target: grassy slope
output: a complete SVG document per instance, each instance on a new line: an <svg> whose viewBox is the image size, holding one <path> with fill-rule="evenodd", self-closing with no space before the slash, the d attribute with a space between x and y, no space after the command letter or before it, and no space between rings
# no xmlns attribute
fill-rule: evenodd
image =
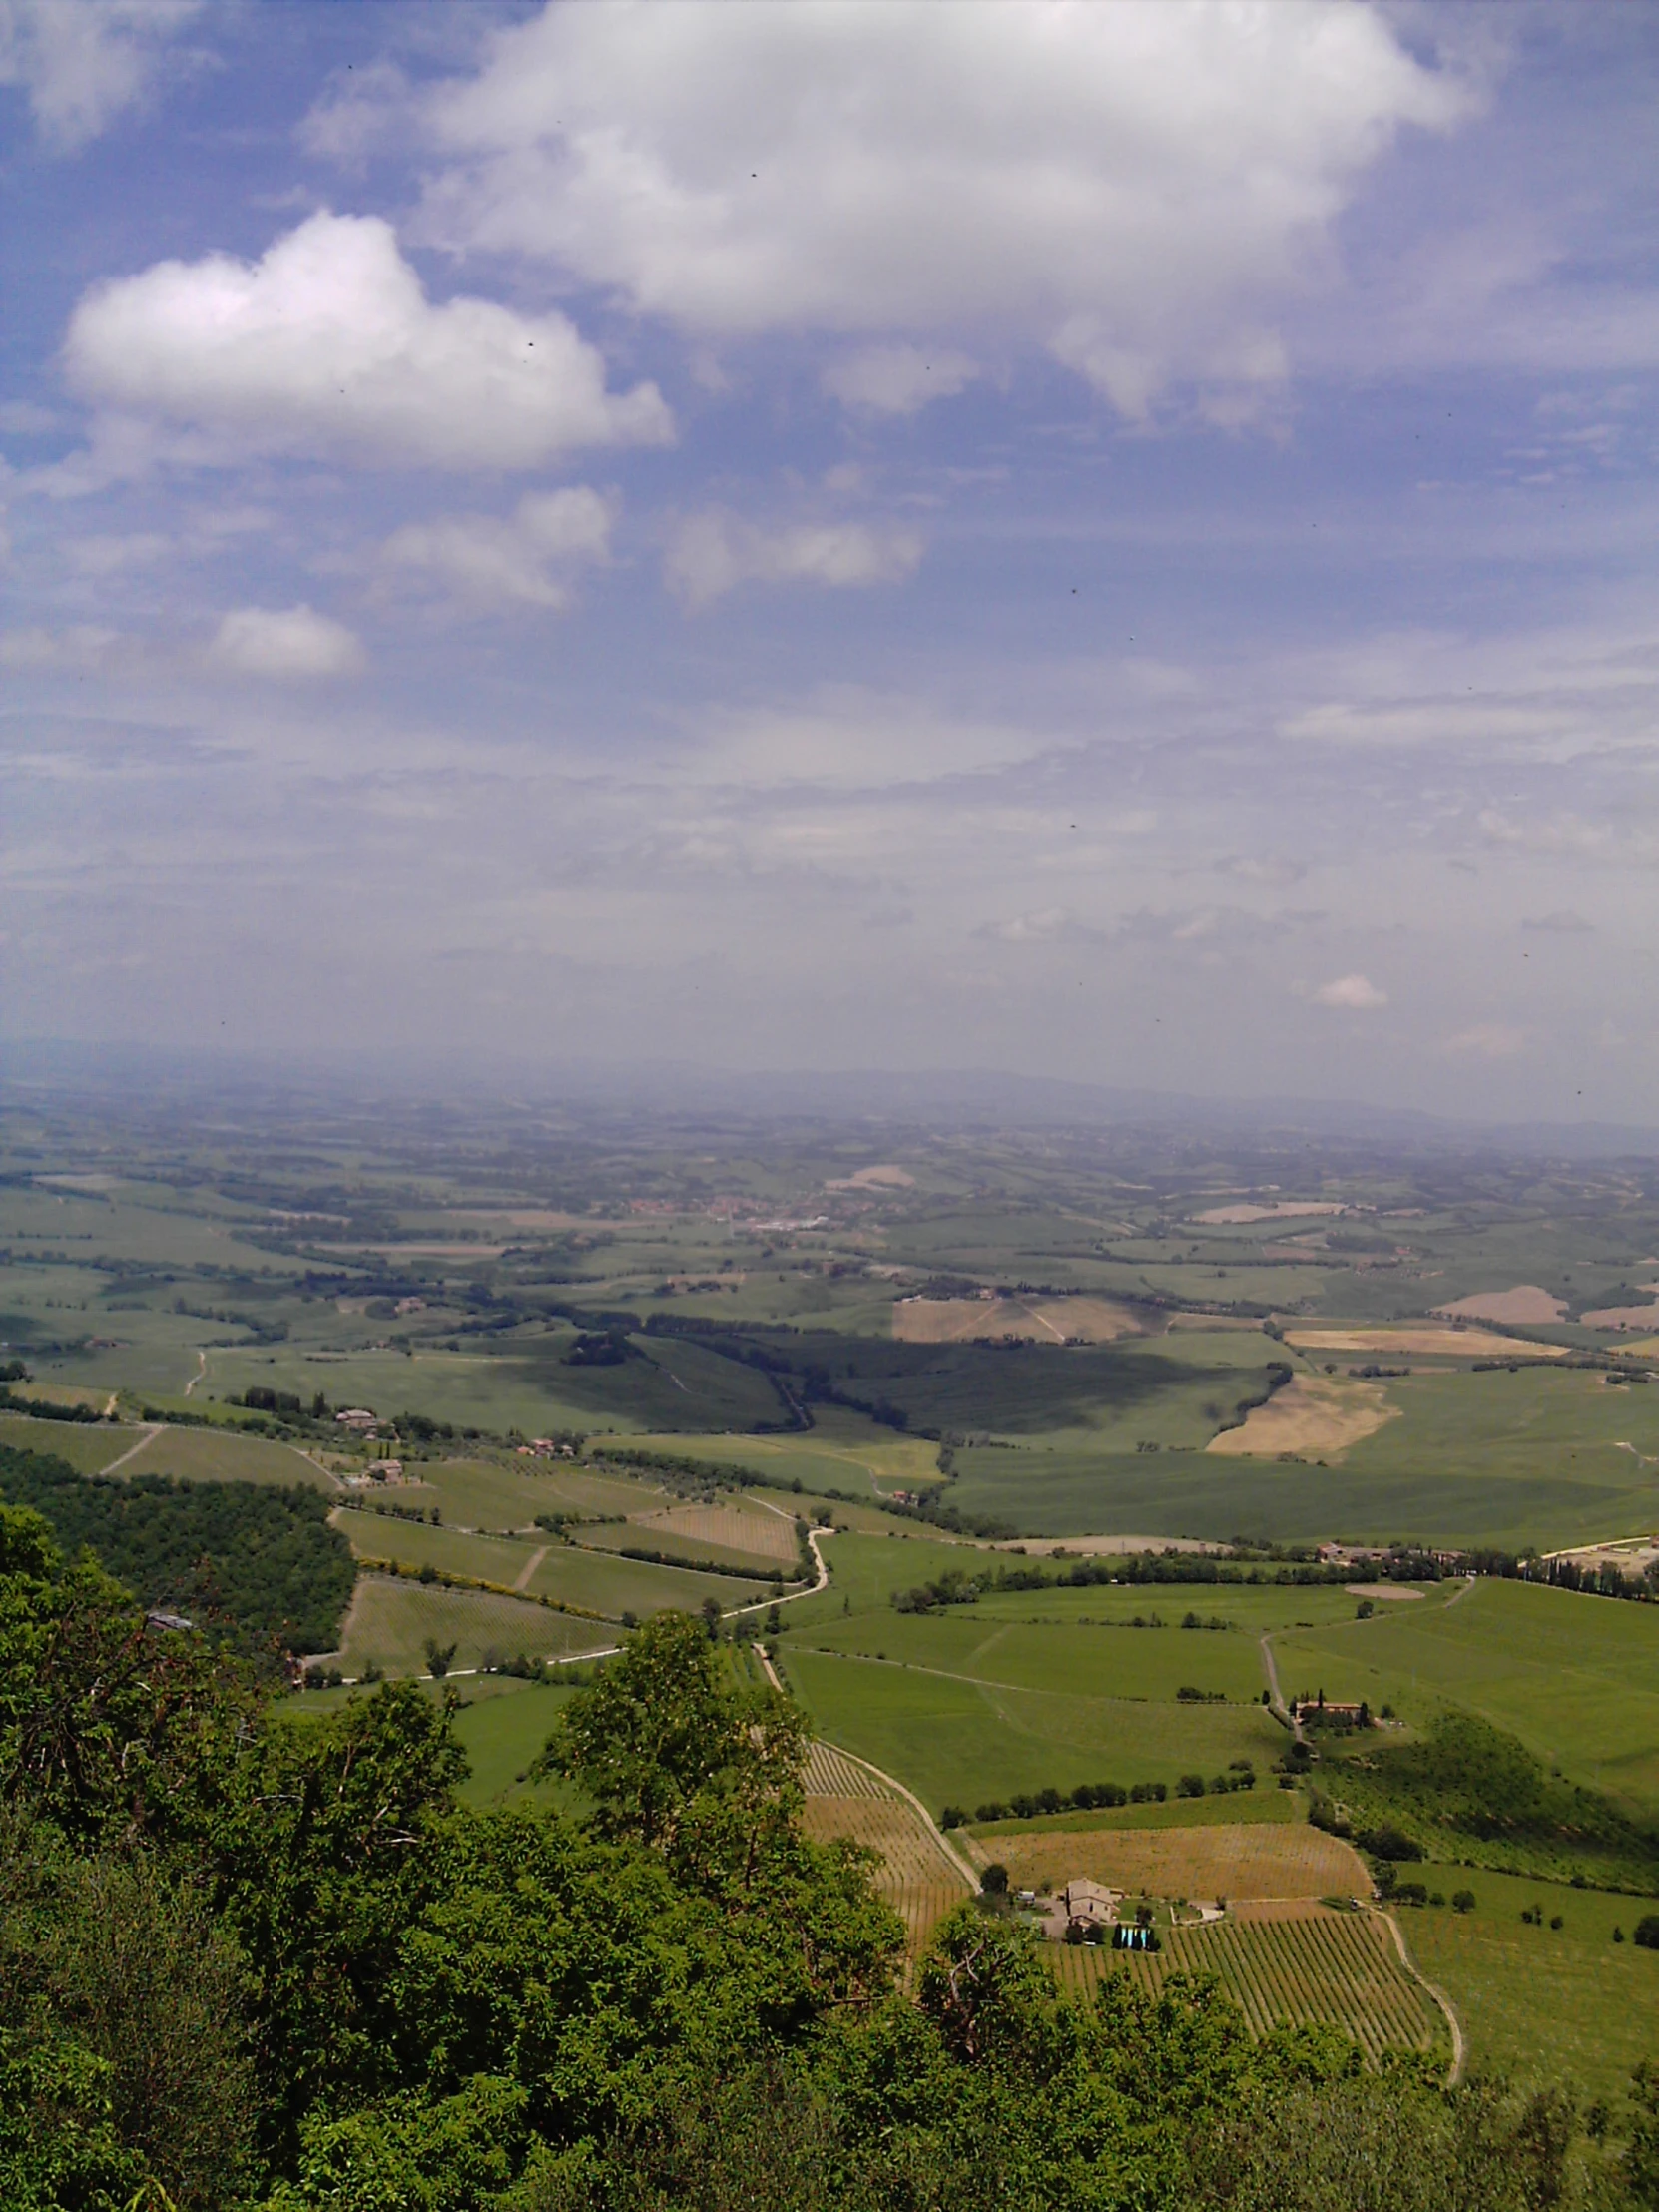
<svg viewBox="0 0 1659 2212"><path fill-rule="evenodd" d="M451 1590L370 1576L359 1579L338 1664L344 1673L359 1677L370 1662L392 1677L425 1671L424 1639L456 1647L452 1663L456 1668L478 1666L491 1651L507 1657L521 1652L532 1657L555 1656L598 1648L615 1639L610 1624L590 1622L518 1600L487 1593Z"/></svg>
<svg viewBox="0 0 1659 2212"><path fill-rule="evenodd" d="M948 1802L967 1805L1049 1785L1069 1789L1084 1781L1175 1781L1185 1771L1217 1774L1235 1757L1248 1756L1262 1769L1283 1750L1284 1736L1261 1707L1191 1707L1025 1690L1004 1690L888 1664L787 1648L782 1670L824 1736L871 1760L917 1792L936 1812Z"/></svg>
<svg viewBox="0 0 1659 2212"><path fill-rule="evenodd" d="M1447 1544L1559 1545L1645 1528L1659 1517L1659 1483L1640 1455L1659 1456L1659 1388L1608 1388L1594 1372L1449 1372L1390 1380L1385 1387L1402 1414L1331 1467L1217 1457L1191 1448L1136 1455L1132 1440L1104 1429L1087 1439L1064 1431L1018 1438L1019 1449L964 1449L950 1499L965 1511L1002 1514L1033 1533L1130 1532L1219 1538L1254 1532L1285 1540L1332 1536L1362 1540L1408 1538Z"/></svg>
<svg viewBox="0 0 1659 2212"><path fill-rule="evenodd" d="M0 1412L0 1444L64 1459L80 1473L98 1473L142 1439L139 1433L127 1428L59 1422Z"/></svg>
<svg viewBox="0 0 1659 2212"><path fill-rule="evenodd" d="M1659 1953L1611 1941L1612 1927L1622 1925L1627 1938L1644 1906L1641 1902L1460 1868L1429 1866L1411 1870L1447 1896L1466 1885L1478 1899L1475 1913L1460 1917L1447 1908L1402 1912L1399 1917L1414 1958L1424 1973L1444 1988L1462 2018L1475 2068L1556 2085L1570 2084L1617 2104L1640 2057L1659 2057ZM1545 1927L1523 1926L1520 1911L1537 1903L1544 1907ZM1566 1925L1559 1933L1546 1924L1557 1913Z"/></svg>
<svg viewBox="0 0 1659 2212"><path fill-rule="evenodd" d="M1285 1693L1322 1686L1335 1699L1369 1698L1374 1707L1390 1701L1405 1719L1421 1720L1449 1704L1474 1711L1514 1734L1569 1778L1612 1794L1634 1812L1659 1812L1659 1608L1515 1583L1482 1581L1450 1604L1440 1599L1385 1610L1370 1621L1288 1634L1276 1642Z"/></svg>

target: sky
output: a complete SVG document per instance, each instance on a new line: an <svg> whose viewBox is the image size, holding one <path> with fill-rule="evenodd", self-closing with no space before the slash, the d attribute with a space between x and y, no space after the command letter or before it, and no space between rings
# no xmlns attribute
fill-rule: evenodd
<svg viewBox="0 0 1659 2212"><path fill-rule="evenodd" d="M1082 0L614 0L545 7L276 0L0 0L0 1037L540 1063L680 1061L727 1069L990 1069L1216 1095L1342 1097L1483 1117L1659 1120L1659 9L1645 5Z"/></svg>

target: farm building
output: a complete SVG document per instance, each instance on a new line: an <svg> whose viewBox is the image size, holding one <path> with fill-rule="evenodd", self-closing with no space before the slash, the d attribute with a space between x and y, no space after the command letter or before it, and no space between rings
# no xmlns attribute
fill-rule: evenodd
<svg viewBox="0 0 1659 2212"><path fill-rule="evenodd" d="M1105 1932L1116 1926L1122 1893L1090 1880L1079 1878L1071 1881L1059 1892L1042 1922L1042 1933L1052 1940L1100 1939Z"/></svg>

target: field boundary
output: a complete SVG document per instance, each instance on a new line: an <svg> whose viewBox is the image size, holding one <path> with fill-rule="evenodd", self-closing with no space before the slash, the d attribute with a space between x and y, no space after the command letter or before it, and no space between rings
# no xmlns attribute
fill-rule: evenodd
<svg viewBox="0 0 1659 2212"><path fill-rule="evenodd" d="M945 1859L956 1868L972 1894L977 1894L980 1887L979 1876L937 1826L928 1810L916 1796L899 1781L867 1760L827 1738L820 1738L830 1748L868 1773L895 1795L907 1802L924 1824Z"/></svg>
<svg viewBox="0 0 1659 2212"><path fill-rule="evenodd" d="M1443 1990L1424 1975L1411 1955L1402 1927L1393 1915L1369 1907L1376 1918L1385 1923L1391 1931L1401 1963L1436 2005L1446 2020L1451 2040L1452 2057L1447 2079L1447 2086L1456 2086L1462 2078L1467 2056L1466 2038L1456 2008Z"/></svg>

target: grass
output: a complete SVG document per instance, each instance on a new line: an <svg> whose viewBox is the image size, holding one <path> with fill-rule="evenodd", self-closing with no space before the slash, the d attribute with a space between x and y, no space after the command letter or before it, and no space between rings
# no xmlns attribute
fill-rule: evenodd
<svg viewBox="0 0 1659 2212"><path fill-rule="evenodd" d="M0 1412L0 1445L58 1457L83 1474L97 1474L141 1439L133 1430L103 1425L93 1426L31 1418L26 1415Z"/></svg>
<svg viewBox="0 0 1659 2212"><path fill-rule="evenodd" d="M337 1661L343 1673L360 1678L370 1664L392 1677L426 1673L425 1640L454 1646L453 1668L479 1667L488 1655L546 1657L598 1649L614 1640L614 1631L605 1623L592 1622L492 1593L451 1590L370 1575L359 1578Z"/></svg>
<svg viewBox="0 0 1659 2212"><path fill-rule="evenodd" d="M614 1443L744 1466L785 1486L799 1479L806 1489L837 1488L874 1497L894 1488L909 1488L938 1481L937 1445L925 1439L900 1435L845 1407L828 1406L815 1409L815 1426L808 1431L769 1435L675 1433L616 1437Z"/></svg>
<svg viewBox="0 0 1659 2212"><path fill-rule="evenodd" d="M551 1540L478 1535L342 1506L336 1518L359 1558L384 1559L514 1587L529 1569L524 1587L528 1595L553 1598L617 1621L627 1611L641 1618L670 1608L696 1613L711 1596L726 1610L766 1596L767 1584L622 1559Z"/></svg>
<svg viewBox="0 0 1659 2212"><path fill-rule="evenodd" d="M1398 1915L1413 1956L1423 1972L1445 1990L1461 2016L1475 2070L1507 2073L1518 2080L1573 2087L1618 2105L1637 2061L1659 2055L1659 1953L1612 1941L1612 1929L1621 1926L1627 1937L1649 1903L1456 1867L1425 1865L1408 1871L1445 1895L1465 1886L1475 1893L1477 1909L1465 1916L1434 1907ZM1520 1911L1542 1905L1544 1926L1523 1925ZM1546 1925L1557 1913L1565 1924L1559 1932Z"/></svg>
<svg viewBox="0 0 1659 2212"><path fill-rule="evenodd" d="M208 1429L164 1428L120 1470L123 1476L140 1473L163 1474L198 1480L239 1480L288 1485L305 1484L332 1491L336 1486L320 1468L295 1447L270 1439ZM132 1431L126 1431L129 1444L137 1440Z"/></svg>
<svg viewBox="0 0 1659 2212"><path fill-rule="evenodd" d="M936 1812L947 1804L967 1805L1052 1786L1068 1791L1083 1782L1162 1780L1172 1786L1183 1772L1217 1775L1236 1757L1250 1757L1260 1770L1283 1752L1283 1733L1260 1706L1186 1707L1028 1689L1003 1689L889 1663L805 1651L786 1645L780 1669L824 1736L868 1759L912 1789Z"/></svg>
<svg viewBox="0 0 1659 2212"><path fill-rule="evenodd" d="M1517 1471L1499 1464L1478 1473L1463 1471L1456 1446L1417 1435L1407 1458L1383 1466L1361 1461L1386 1437L1391 1447L1403 1441L1404 1422L1395 1421L1352 1450L1342 1468L1242 1459L1196 1451L1115 1455L1067 1435L1022 1449L967 1448L957 1453L959 1476L946 1495L964 1513L1000 1517L1029 1534L1129 1533L1226 1541L1241 1534L1283 1541L1403 1539L1443 1545L1546 1543L1552 1548L1639 1528L1659 1519L1659 1487L1644 1478L1633 1456L1605 1451L1583 1457L1583 1472ZM1484 1376L1445 1378L1456 1384L1482 1383Z"/></svg>
<svg viewBox="0 0 1659 2212"><path fill-rule="evenodd" d="M1073 1835L1097 1829L1128 1830L1250 1825L1291 1825L1307 1821L1307 1799L1300 1793L1259 1784L1255 1790L1199 1799L1181 1799L1039 1817L1033 1820L975 1824L964 1832L974 1838L982 1850L995 1857L1000 1841L1038 1835Z"/></svg>
<svg viewBox="0 0 1659 2212"><path fill-rule="evenodd" d="M417 1473L422 1487L440 1505L445 1517L472 1527L530 1528L541 1513L609 1514L648 1510L667 1501L654 1490L635 1481L598 1475L564 1461L515 1460L509 1462L463 1459L420 1462L408 1471Z"/></svg>
<svg viewBox="0 0 1659 2212"><path fill-rule="evenodd" d="M812 1648L865 1656L882 1653L888 1661L941 1674L969 1677L1000 1688L1064 1694L1094 1699L1172 1702L1183 1684L1220 1694L1232 1705L1257 1702L1265 1681L1256 1639L1237 1633L1032 1622L979 1617L977 1606L924 1615L865 1616L791 1637L791 1650L800 1653L810 1635Z"/></svg>
<svg viewBox="0 0 1659 2212"><path fill-rule="evenodd" d="M1659 1812L1659 1607L1498 1580L1481 1580L1454 1599L1383 1608L1370 1621L1288 1634L1276 1640L1281 1681L1287 1695L1323 1686L1330 1698L1391 1703L1407 1720L1424 1720L1449 1704L1474 1712L1520 1738L1549 1765L1576 1781L1609 1793L1635 1813Z"/></svg>

